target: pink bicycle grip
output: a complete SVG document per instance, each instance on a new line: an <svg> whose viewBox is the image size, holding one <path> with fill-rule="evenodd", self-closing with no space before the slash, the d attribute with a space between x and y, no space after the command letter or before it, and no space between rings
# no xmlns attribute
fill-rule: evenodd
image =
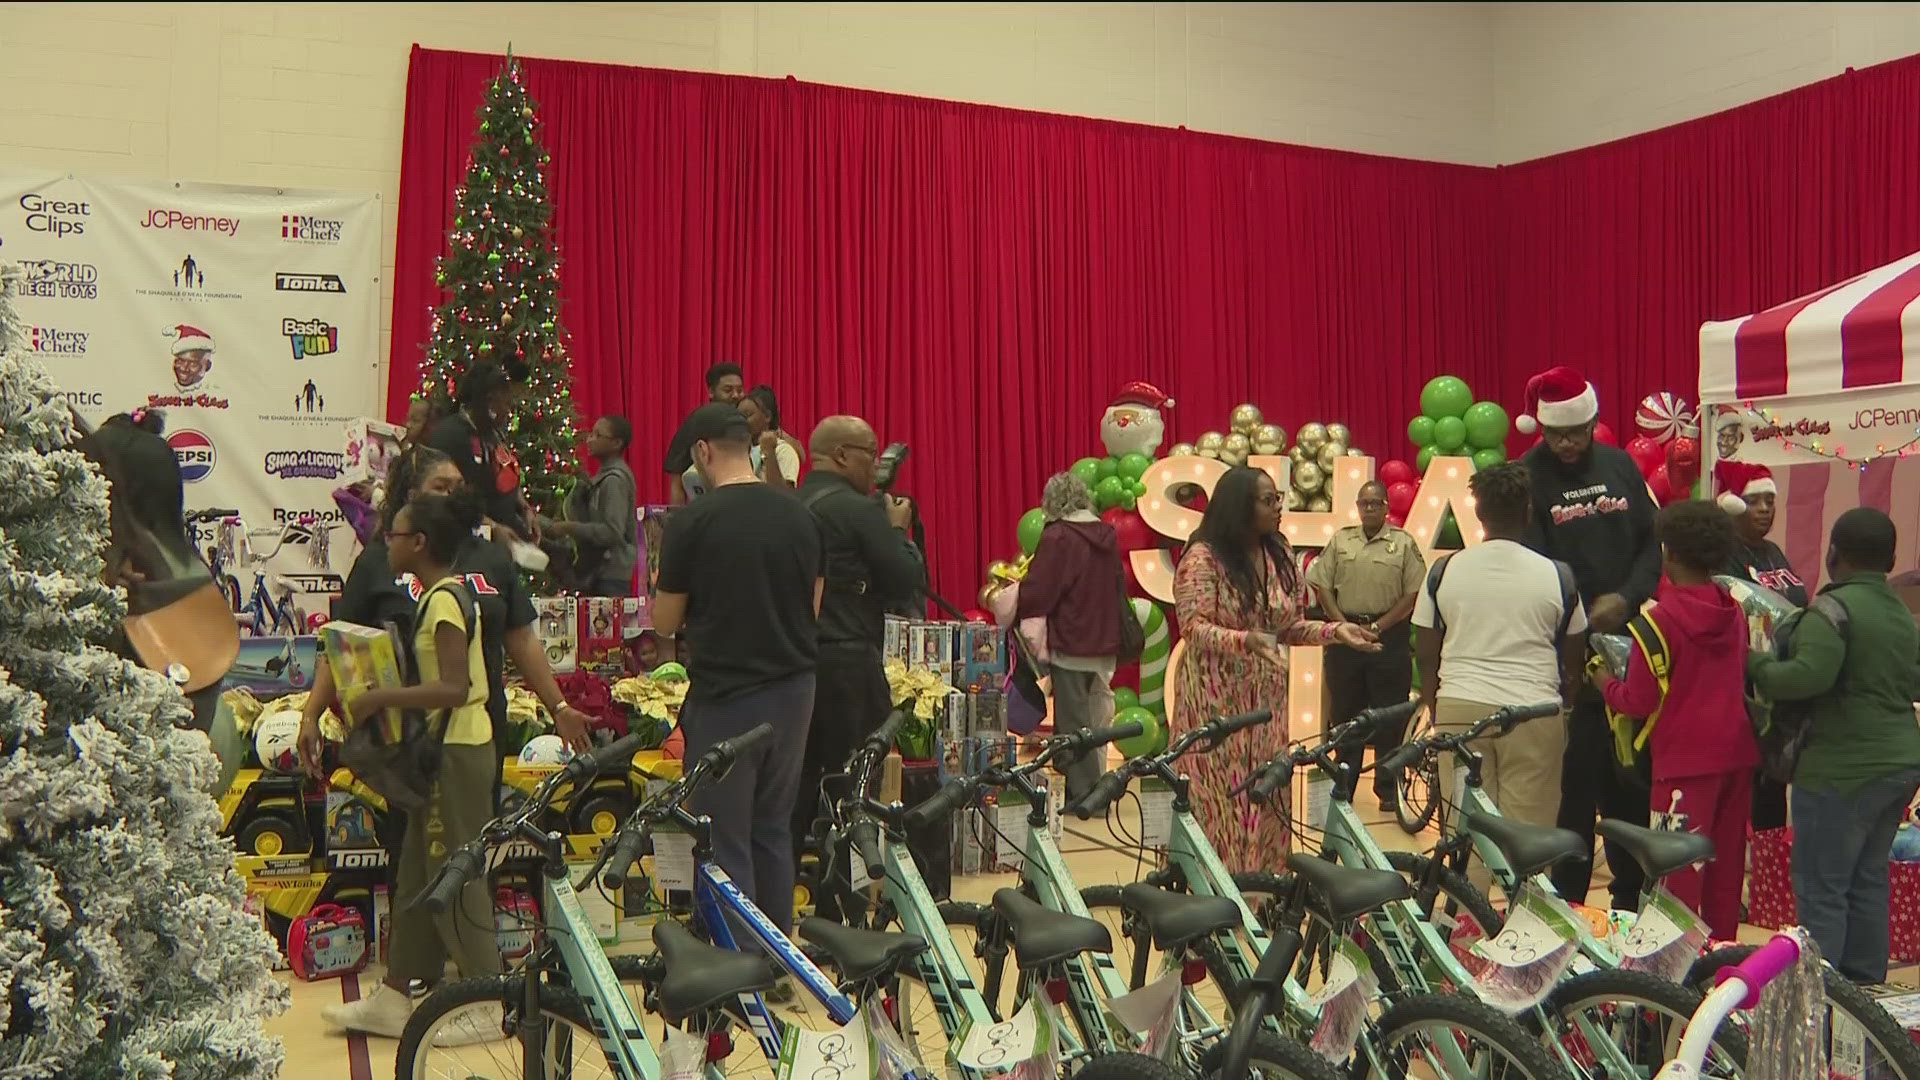
<svg viewBox="0 0 1920 1080"><path fill-rule="evenodd" d="M1757 1005L1762 988L1780 974L1798 961L1800 950L1798 941L1792 935L1780 934L1736 966L1722 969L1716 973L1715 986L1733 978L1739 978L1749 989L1739 1008L1752 1009Z"/></svg>

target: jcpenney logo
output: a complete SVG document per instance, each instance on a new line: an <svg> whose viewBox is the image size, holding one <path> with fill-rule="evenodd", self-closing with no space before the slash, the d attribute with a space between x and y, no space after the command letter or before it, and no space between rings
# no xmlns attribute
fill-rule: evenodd
<svg viewBox="0 0 1920 1080"><path fill-rule="evenodd" d="M275 274L275 289L282 291L340 294L347 292L339 275L314 273L292 273L280 272Z"/></svg>
<svg viewBox="0 0 1920 1080"><path fill-rule="evenodd" d="M155 208L148 211L139 226L148 229L194 231L212 231L222 233L230 237L236 236L240 223L238 219L210 215L194 214L172 208Z"/></svg>

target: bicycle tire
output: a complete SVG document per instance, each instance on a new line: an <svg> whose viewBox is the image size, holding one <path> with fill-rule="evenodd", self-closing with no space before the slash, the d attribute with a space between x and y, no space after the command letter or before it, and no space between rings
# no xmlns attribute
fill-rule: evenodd
<svg viewBox="0 0 1920 1080"><path fill-rule="evenodd" d="M1431 823L1437 814L1439 801L1439 784L1438 763L1431 758L1426 758L1418 765L1402 771L1398 784L1398 801L1394 816L1401 830L1410 835L1417 835Z"/></svg>
<svg viewBox="0 0 1920 1080"><path fill-rule="evenodd" d="M1574 1080L1545 1046L1511 1018L1475 1000L1458 995L1424 994L1404 998L1389 1006L1378 1021L1374 1041L1389 1071L1384 1074L1373 1069L1375 1063L1363 1057L1354 1073L1356 1078L1396 1079L1410 1075L1409 1060L1402 1046L1425 1030L1436 1029L1447 1031L1454 1045L1468 1045L1462 1041L1469 1036L1485 1049L1497 1052L1509 1067L1498 1071L1478 1070L1476 1074L1511 1080Z"/></svg>
<svg viewBox="0 0 1920 1080"><path fill-rule="evenodd" d="M1283 1038L1262 1030L1253 1036L1248 1062L1249 1073L1265 1080L1342 1080L1344 1074L1322 1056L1296 1041ZM1218 1076L1226 1048L1225 1039L1214 1042L1200 1056L1200 1075L1203 1079Z"/></svg>
<svg viewBox="0 0 1920 1080"><path fill-rule="evenodd" d="M1597 1006L1619 1008L1624 1006L1640 1010L1635 1016L1616 1013L1614 1018L1632 1021L1650 1012L1660 1018L1660 1027L1631 1032L1624 1043L1619 1032L1613 1032L1612 1043L1649 1076L1676 1053L1689 1019L1702 1002L1699 992L1642 972L1620 969L1599 969L1572 976L1557 985L1541 1005L1558 1030L1540 1032L1547 1039L1560 1042L1577 1061L1589 1060L1584 1035L1570 1028L1575 1014ZM1724 1024L1712 1041L1704 1078L1740 1076L1748 1061L1748 1040L1737 1028ZM1584 1073L1580 1075L1609 1076L1608 1072Z"/></svg>
<svg viewBox="0 0 1920 1080"><path fill-rule="evenodd" d="M1108 1052L1091 1056L1072 1076L1074 1080L1190 1080L1183 1073L1159 1059L1132 1052Z"/></svg>
<svg viewBox="0 0 1920 1080"><path fill-rule="evenodd" d="M1920 1080L1920 1047L1916 1047L1905 1029L1863 989L1828 965L1823 964L1822 975L1830 1010L1840 1012L1863 1031L1884 1064L1900 1080ZM1685 978L1686 985L1702 993L1712 988L1714 975L1721 969L1737 964L1753 954L1759 946L1734 944L1709 951L1693 962Z"/></svg>
<svg viewBox="0 0 1920 1080"><path fill-rule="evenodd" d="M1417 889L1413 899L1430 923L1435 921L1434 903L1443 895L1479 922L1486 936L1490 938L1497 935L1504 926L1504 920L1485 893L1464 876L1450 867L1441 865L1435 880L1437 888L1433 896L1424 895ZM1392 867L1416 884L1426 879L1431 857L1414 852L1390 851L1386 855ZM1437 925L1451 931L1452 912L1447 912L1448 918Z"/></svg>
<svg viewBox="0 0 1920 1080"><path fill-rule="evenodd" d="M422 1080L443 1074L428 1070L421 1053L423 1046L431 1050L448 1049L427 1046L429 1038L437 1031L441 1019L458 1009L485 1003L519 1004L524 994L524 975L507 975L458 980L444 985L429 994L413 1012L401 1036L395 1058L395 1080ZM605 1063L604 1054L579 996L571 991L545 984L538 987L540 1008L550 1023L557 1020L576 1029L585 1046L580 1049L592 1059ZM521 1049L515 1040L501 1053L489 1055L490 1064L497 1069L503 1058L516 1059ZM502 1043L512 1039L503 1032ZM606 1067L608 1076L613 1075L610 1065Z"/></svg>
<svg viewBox="0 0 1920 1080"><path fill-rule="evenodd" d="M989 959L978 952L979 944L985 939L990 925L1000 917L989 906L973 902L952 900L939 903L938 908L943 924L950 928L964 928L972 931L975 950L961 949L964 961L971 952L975 982L991 1016L997 1021L1006 1017L997 998L1010 992L1018 981L1017 968L1009 978L1005 957L1001 958L997 994L989 995L990 978Z"/></svg>

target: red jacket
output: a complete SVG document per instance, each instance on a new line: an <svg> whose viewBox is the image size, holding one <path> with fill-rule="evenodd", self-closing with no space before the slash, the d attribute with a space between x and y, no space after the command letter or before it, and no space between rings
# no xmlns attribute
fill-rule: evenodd
<svg viewBox="0 0 1920 1080"><path fill-rule="evenodd" d="M1632 649L1627 679L1607 684L1603 695L1614 712L1644 718L1659 709L1660 715L1650 740L1653 778L1658 781L1751 769L1759 763L1759 753L1744 701L1745 670L1749 636L1745 614L1724 588L1714 584L1683 586L1663 583L1656 595L1658 603L1649 614L1665 638L1670 660L1669 685L1664 703L1659 686L1638 646Z"/></svg>
<svg viewBox="0 0 1920 1080"><path fill-rule="evenodd" d="M1018 620L1042 615L1048 619L1047 645L1050 653L1090 658L1115 656L1120 646L1120 590L1124 575L1115 531L1103 522L1063 520L1047 524L1019 590L1016 613Z"/></svg>

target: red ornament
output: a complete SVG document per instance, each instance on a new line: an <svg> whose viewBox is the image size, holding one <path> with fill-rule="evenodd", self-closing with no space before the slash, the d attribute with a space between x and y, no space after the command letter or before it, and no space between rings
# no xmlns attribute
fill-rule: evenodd
<svg viewBox="0 0 1920 1080"><path fill-rule="evenodd" d="M1681 435L1668 443L1664 456L1670 483L1680 492L1689 493L1700 475L1700 456L1698 440Z"/></svg>
<svg viewBox="0 0 1920 1080"><path fill-rule="evenodd" d="M1648 476L1648 486L1657 504L1663 506L1674 500L1674 496L1671 488L1666 464L1659 464Z"/></svg>
<svg viewBox="0 0 1920 1080"><path fill-rule="evenodd" d="M1630 439L1624 448L1628 454L1635 462L1643 476L1647 476L1663 462L1665 456L1659 443L1651 437L1643 435L1637 435Z"/></svg>

